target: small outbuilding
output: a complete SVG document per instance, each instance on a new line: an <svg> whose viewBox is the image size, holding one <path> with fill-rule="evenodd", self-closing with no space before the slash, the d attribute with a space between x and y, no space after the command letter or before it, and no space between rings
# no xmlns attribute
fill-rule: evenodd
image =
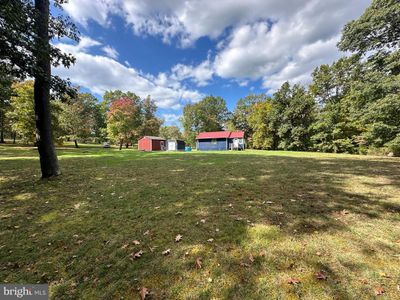
<svg viewBox="0 0 400 300"><path fill-rule="evenodd" d="M184 141L183 140L179 140L175 139L177 140L167 140L167 148L165 148L169 151L184 151L186 146Z"/></svg>
<svg viewBox="0 0 400 300"><path fill-rule="evenodd" d="M244 150L245 148L244 131L219 131L217 132L202 132L198 134L196 138L196 142L197 150Z"/></svg>
<svg viewBox="0 0 400 300"><path fill-rule="evenodd" d="M138 150L143 151L165 151L166 149L166 140L160 137L152 136L145 136L139 140L138 143Z"/></svg>

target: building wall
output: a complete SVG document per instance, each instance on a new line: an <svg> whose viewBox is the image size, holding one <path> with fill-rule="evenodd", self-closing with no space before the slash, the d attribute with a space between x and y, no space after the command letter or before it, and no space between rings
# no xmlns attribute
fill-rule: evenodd
<svg viewBox="0 0 400 300"><path fill-rule="evenodd" d="M163 150L166 148L162 149L161 145L162 141L164 144L164 148L166 145L166 141L158 140L152 140L152 151L158 151Z"/></svg>
<svg viewBox="0 0 400 300"><path fill-rule="evenodd" d="M198 148L196 149L205 151L210 150L227 150L227 140L226 138L222 138L222 139L205 139L197 140L197 144ZM217 142L215 143L211 142L214 140Z"/></svg>
<svg viewBox="0 0 400 300"><path fill-rule="evenodd" d="M152 142L151 140L146 138L143 138L138 141L138 149L142 151L152 151Z"/></svg>

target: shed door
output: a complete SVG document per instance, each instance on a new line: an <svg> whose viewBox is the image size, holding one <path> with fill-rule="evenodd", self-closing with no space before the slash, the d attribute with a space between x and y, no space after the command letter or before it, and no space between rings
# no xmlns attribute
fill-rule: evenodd
<svg viewBox="0 0 400 300"><path fill-rule="evenodd" d="M168 150L172 151L175 150L175 143L171 141L166 143L168 143Z"/></svg>

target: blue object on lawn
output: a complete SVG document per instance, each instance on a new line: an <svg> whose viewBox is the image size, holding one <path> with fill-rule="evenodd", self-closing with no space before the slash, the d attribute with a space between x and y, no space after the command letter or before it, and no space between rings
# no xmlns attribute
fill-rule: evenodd
<svg viewBox="0 0 400 300"><path fill-rule="evenodd" d="M185 146L185 152L189 152L192 151L192 147L187 146L186 148Z"/></svg>

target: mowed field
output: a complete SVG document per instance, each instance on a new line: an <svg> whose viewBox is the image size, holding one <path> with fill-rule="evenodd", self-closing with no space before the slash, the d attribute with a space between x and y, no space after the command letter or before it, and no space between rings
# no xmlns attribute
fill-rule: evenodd
<svg viewBox="0 0 400 300"><path fill-rule="evenodd" d="M58 150L63 175L53 180L40 180L39 163L35 148L8 146L0 146L0 281L12 283L50 283L51 299L140 299L139 290L145 286L149 292L145 299L376 299L400 299L400 159L394 158L329 154L261 151L229 152L155 153L87 147L76 149L65 147Z"/></svg>

